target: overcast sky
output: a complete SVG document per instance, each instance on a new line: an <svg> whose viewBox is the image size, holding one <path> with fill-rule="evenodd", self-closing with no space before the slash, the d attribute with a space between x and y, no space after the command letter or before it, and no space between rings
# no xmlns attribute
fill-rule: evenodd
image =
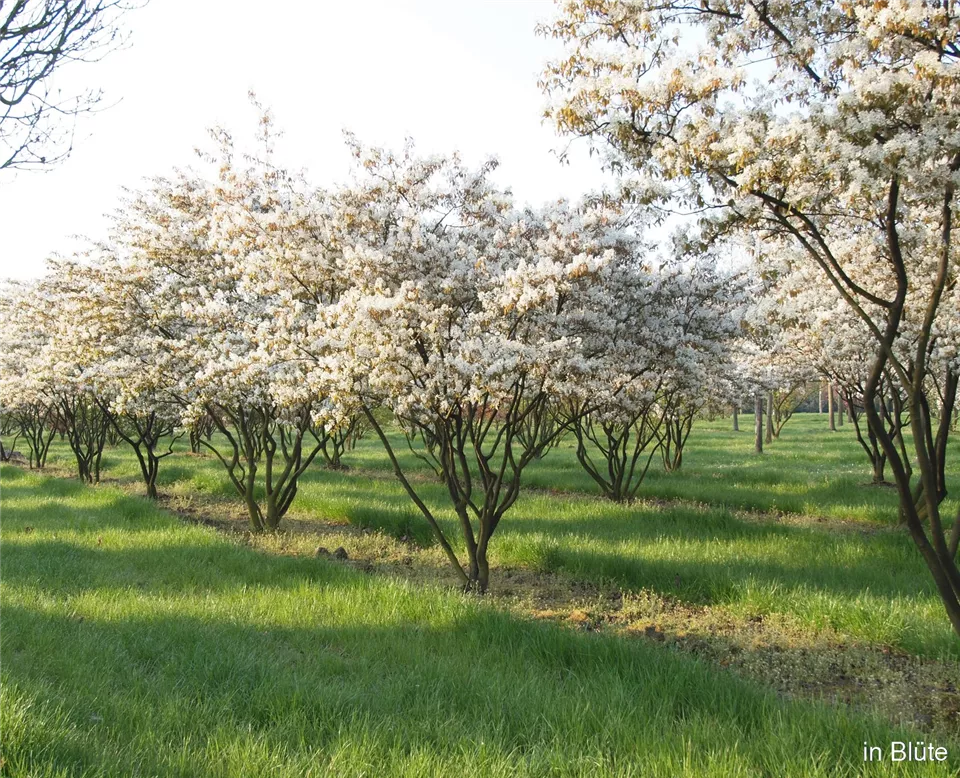
<svg viewBox="0 0 960 778"><path fill-rule="evenodd" d="M77 64L59 80L65 91L86 84L102 87L113 107L79 122L77 148L70 159L47 172L0 173L0 277L28 277L42 274L44 258L53 252L67 253L83 245L71 236L102 237L107 225L104 215L114 209L122 187L137 187L144 178L194 163L193 149L206 143L205 129L220 122L241 138L255 131L255 114L246 97L251 88L273 112L284 135L277 149L282 164L305 169L317 185L345 180L349 159L342 140L342 129L353 130L363 142L399 147L410 135L423 153L459 150L469 164L493 155L500 157L499 183L510 186L520 201L538 202L562 196L573 198L603 183L596 160L587 159L585 147L576 147L571 164L561 166L553 152L567 144L541 119L544 100L536 81L544 62L559 51L556 44L535 35L534 26L554 13L551 0L395 0L391 2L311 2L275 0L268 4L227 0L154 0L126 17L131 46L93 64Z"/></svg>

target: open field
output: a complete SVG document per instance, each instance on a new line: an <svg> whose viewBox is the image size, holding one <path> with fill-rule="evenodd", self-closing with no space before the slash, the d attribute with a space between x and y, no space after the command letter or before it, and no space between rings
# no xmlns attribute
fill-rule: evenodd
<svg viewBox="0 0 960 778"><path fill-rule="evenodd" d="M137 496L136 466L123 447L107 451L104 484L93 488L4 466L2 571L3 775L745 775L954 775L960 750L960 653L916 550L895 526L895 493L867 485L869 471L849 428L829 434L821 417L794 419L761 460L752 455L750 432L730 433L724 421L697 425L681 473L651 476L638 503L618 506L598 498L568 448L553 452L531 472L530 489L504 521L492 546L495 568L491 596L481 600L452 591L439 555L371 438L346 456L347 471L311 469L281 537L258 539L185 522ZM181 452L164 461L160 475L163 506L233 531L245 526L217 462ZM950 747L949 765L862 765L862 745L913 737ZM352 560L344 564L312 558L316 545L343 545ZM59 444L50 460L53 473L67 474L69 450ZM952 472L953 494L960 493L960 473Z"/></svg>
<svg viewBox="0 0 960 778"><path fill-rule="evenodd" d="M726 420L697 425L681 473L651 472L636 504L618 505L601 499L567 444L531 469L526 491L500 527L491 547L494 565L567 573L590 581L658 592L692 604L722 606L744 617L780 613L797 619L808 629L832 628L849 636L896 647L926 656L960 658L960 647L950 631L928 573L908 537L896 527L896 495L894 489L869 485L869 467L849 428L830 434L823 419L813 415L795 418L761 459L753 455L751 432L732 433ZM344 522L431 544L430 530L393 476L378 442L370 435L344 457L349 470L333 473L315 465L304 477L290 518ZM235 516L243 528L243 514L216 459L178 455L163 462L160 474L161 490L198 510ZM105 454L106 479L116 478L136 491L138 475L134 459L121 447ZM455 540L457 536L444 487L428 483L422 489ZM405 468L432 477L397 441ZM69 469L70 451L61 445L51 457L53 463ZM950 480L952 494L960 494L960 473L953 471Z"/></svg>
<svg viewBox="0 0 960 778"><path fill-rule="evenodd" d="M888 742L895 735L877 722L806 703L788 703L697 661L639 642L586 634L517 619L460 595L349 571L328 562L260 554L207 528L188 526L111 487L96 488L4 470L4 755L8 775L199 775L449 775L834 775L857 774L861 742ZM903 774L944 774L931 765Z"/></svg>

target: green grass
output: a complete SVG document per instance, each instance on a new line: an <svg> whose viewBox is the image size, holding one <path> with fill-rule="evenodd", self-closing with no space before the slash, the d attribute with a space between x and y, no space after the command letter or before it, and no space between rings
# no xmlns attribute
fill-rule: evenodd
<svg viewBox="0 0 960 778"><path fill-rule="evenodd" d="M890 526L897 518L897 496L893 488L870 485L871 473L865 454L858 445L849 422L837 432L830 432L819 414L801 414L788 421L779 440L766 446L764 455L754 455L750 416L741 417L741 432L732 432L729 420L697 421L685 453L682 471L668 474L653 465L637 497L643 499L680 500L734 509L801 514L829 519L856 520ZM567 441L528 469L523 479L526 487L579 494L598 494L598 489L576 460L571 441ZM166 460L161 467L160 483L190 482L185 484L196 491L230 496L233 492L214 458ZM347 464L363 471L363 477L392 478L389 462L372 433L344 457ZM947 480L951 496L944 509L955 512L960 502L960 434L952 439ZM137 477L135 460L122 447L105 452L104 467L109 476ZM394 435L394 448L405 469L426 474L426 468L407 451L400 435ZM70 451L62 444L56 443L50 459L71 466ZM318 465L306 475L305 483L331 479ZM344 480L353 493L370 485L354 474Z"/></svg>
<svg viewBox="0 0 960 778"><path fill-rule="evenodd" d="M567 444L531 469L524 494L499 527L491 547L493 564L569 573L588 580L635 590L649 589L695 604L720 606L741 617L782 613L815 630L827 628L851 637L936 658L960 659L960 643L951 631L927 569L906 533L896 527L896 490L869 485L870 469L849 425L832 434L822 417L811 414L794 418L761 458L753 454L750 431L729 431L729 422L697 423L680 473L651 475L640 496L647 501L621 506L599 498ZM346 520L361 527L376 527L429 545L432 533L393 476L377 440L368 437L344 459L351 469L333 474L316 465L305 476L292 513L298 517ZM198 494L234 502L235 497L216 459L179 455L163 461L160 489L187 496ZM405 450L403 465L424 479L419 486L454 541L460 541L444 488ZM123 447L105 455L106 474L134 484L137 477L136 463ZM812 516L808 522L777 521L777 515L759 518L741 515L740 508ZM955 441L949 483L952 495L960 494L959 450ZM60 445L52 457L69 467L69 452ZM849 526L835 526L839 519L851 520ZM682 500L662 505L652 499ZM820 525L813 517L833 519ZM945 507L955 511L955 497Z"/></svg>
<svg viewBox="0 0 960 778"><path fill-rule="evenodd" d="M789 702L696 660L645 642L579 632L517 618L468 596L356 572L327 561L262 554L208 528L187 525L111 485L95 488L3 467L2 608L2 773L15 776L627 776L763 776L946 775L956 770L960 744L951 744L949 765L862 764L863 742L881 745L918 734L892 731L878 722L812 703ZM187 459L180 477L203 480L208 470ZM315 479L307 503L322 498Z"/></svg>
<svg viewBox="0 0 960 778"><path fill-rule="evenodd" d="M763 456L754 455L752 416L741 416L741 431L733 433L730 420L697 421L684 456L682 472L671 474L652 468L639 493L641 497L694 501L740 509L792 513L843 520L861 520L888 524L896 521L896 489L870 485L872 474L866 455L856 441L852 425L848 423L835 432L829 431L827 417L816 414L799 414L786 423L780 439L766 445ZM529 480L528 484L582 491L594 491L591 483L571 455L545 459ZM948 484L953 495L960 495L960 441L953 437ZM960 502L955 498L947 503L954 511Z"/></svg>

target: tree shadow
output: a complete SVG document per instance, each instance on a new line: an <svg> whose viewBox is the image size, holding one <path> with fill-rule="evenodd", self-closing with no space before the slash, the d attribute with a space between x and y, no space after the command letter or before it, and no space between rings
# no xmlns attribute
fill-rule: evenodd
<svg viewBox="0 0 960 778"><path fill-rule="evenodd" d="M109 543L116 541L116 536L107 539L108 545L84 544L58 539L3 539L3 576L6 581L40 581L52 566L58 573L42 591L61 597L103 592L132 590L149 595L186 596L201 596L228 591L239 591L248 586L260 586L275 589L293 589L304 585L321 586L333 585L346 586L358 579L346 577L341 565L328 560L283 556L277 558L277 569L266 570L258 565L251 566L249 555L240 543L226 544L219 539L203 544L187 542L187 538L170 537L165 544L132 531L132 536L123 539L124 548L110 548Z"/></svg>
<svg viewBox="0 0 960 778"><path fill-rule="evenodd" d="M894 598L924 595L935 598L936 591L915 555L909 539L893 532L872 532L856 553L845 553L842 560L824 553L847 541L853 543L867 535L743 521L726 512L698 512L684 508L655 511L645 508L632 517L595 515L569 520L519 514L502 524L497 540L529 537L546 538L555 567L577 575L611 579L632 587L651 586L679 594L690 601L705 603L726 599L747 580L779 587L816 589L852 598L869 591L874 596ZM663 544L700 546L687 559L658 561ZM768 547L790 548L791 564L771 560L762 551ZM637 546L641 554L633 557L624 551L603 551L602 545L621 546L625 543ZM656 553L647 558L641 553L645 545ZM586 542L564 542L565 536L577 539L589 538ZM679 588L674 581L679 574L682 584Z"/></svg>
<svg viewBox="0 0 960 778"><path fill-rule="evenodd" d="M686 758L705 775L717 753L760 775L802 775L803 764L824 757L848 770L855 761L832 736L836 726L859 740L883 735L885 727L818 706L788 703L726 675L718 676L698 661L636 642L585 635L547 625L525 623L491 611L467 609L442 626L409 616L383 624L383 613L355 614L357 624L331 619L293 628L253 616L249 622L157 612L104 620L9 605L4 608L3 682L16 700L27 700L44 722L5 742L4 755L11 762L44 752L60 770L118 775L169 773L190 731L193 775L201 774L211 751L247 749L247 771L259 770L257 760L319 760L342 751L370 761L379 775L415 752L430 754L440 765L464 758L498 758L517 768L510 773L540 774L558 758L572 765L585 756L587 765L612 754L621 765L643 763L657 774L670 774L660 763ZM785 746L793 755L784 762Z"/></svg>
<svg viewBox="0 0 960 778"><path fill-rule="evenodd" d="M665 648L528 621L461 596L357 573L322 561L265 555L197 527L179 526L160 512L154 527L131 529L134 518L113 514L147 502L105 490L96 496L82 486L46 480L37 505L22 491L14 503L12 526L4 523L3 614L0 654L6 722L2 755L13 774L189 775L426 774L650 774L737 774L804 775L811 764L836 765L837 774L852 774L859 766L859 752L847 743L889 742L890 732L879 723L816 705L784 702L770 693ZM62 517L48 490L75 496L83 516Z"/></svg>

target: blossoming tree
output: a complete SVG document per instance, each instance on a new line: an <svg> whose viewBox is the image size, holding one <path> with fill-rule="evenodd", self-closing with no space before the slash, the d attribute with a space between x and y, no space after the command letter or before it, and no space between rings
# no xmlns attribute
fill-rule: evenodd
<svg viewBox="0 0 960 778"><path fill-rule="evenodd" d="M22 437L27 445L29 467L41 469L45 466L48 452L54 435L55 406L48 387L41 377L39 355L47 339L38 321L31 316L32 301L38 293L37 282L8 282L0 290L0 413L4 422L12 428L15 440ZM14 449L12 445L4 454L10 455Z"/></svg>
<svg viewBox="0 0 960 778"><path fill-rule="evenodd" d="M758 231L798 248L819 272L820 282L835 289L871 332L873 360L865 385L865 415L886 456L899 493L903 519L931 574L955 631L960 635L960 514L952 521L940 513L946 489L943 473L958 381L957 330L960 325L960 259L954 239L955 193L960 173L960 16L953 5L923 0L773 3L748 0L660 1L572 0L544 31L569 45L568 55L549 66L542 83L554 99L548 112L562 130L603 140L610 164L637 172L637 188L651 200L692 210L726 230ZM904 395L912 434L912 450L900 450L877 411L883 376L890 375ZM904 336L910 347L897 348Z"/></svg>
<svg viewBox="0 0 960 778"><path fill-rule="evenodd" d="M344 391L361 398L368 423L380 438L401 484L427 520L464 588L483 591L489 586L489 545L500 522L519 497L523 471L562 429L543 420L591 370L594 358L587 347L605 316L605 288L601 281L632 241L602 202L577 208L561 203L539 211L515 209L507 195L490 185L491 163L471 172L455 157L418 158L409 146L400 154L355 146L361 171L354 185L340 195L340 220L350 228L350 240L343 245L343 259L352 283L338 305L335 329ZM458 523L466 560L462 562L451 538L400 463L377 409L387 409L400 425L413 452L429 463L445 486Z"/></svg>
<svg viewBox="0 0 960 778"><path fill-rule="evenodd" d="M232 136L222 130L213 132L219 148L209 160L217 167L213 177L185 170L170 179L156 179L148 190L133 195L118 216L113 238L114 251L128 267L144 268L144 282L157 291L140 299L144 316L140 319L166 360L176 360L176 369L165 373L164 389L180 406L183 426L211 423L219 435L197 435L195 440L217 457L246 508L253 531L276 530L297 494L299 479L320 452L341 420L315 373L316 340L310 337L311 352L305 349L309 326L337 292L326 260L322 196L271 163L273 133L270 115L262 114L260 155L237 160Z"/></svg>

